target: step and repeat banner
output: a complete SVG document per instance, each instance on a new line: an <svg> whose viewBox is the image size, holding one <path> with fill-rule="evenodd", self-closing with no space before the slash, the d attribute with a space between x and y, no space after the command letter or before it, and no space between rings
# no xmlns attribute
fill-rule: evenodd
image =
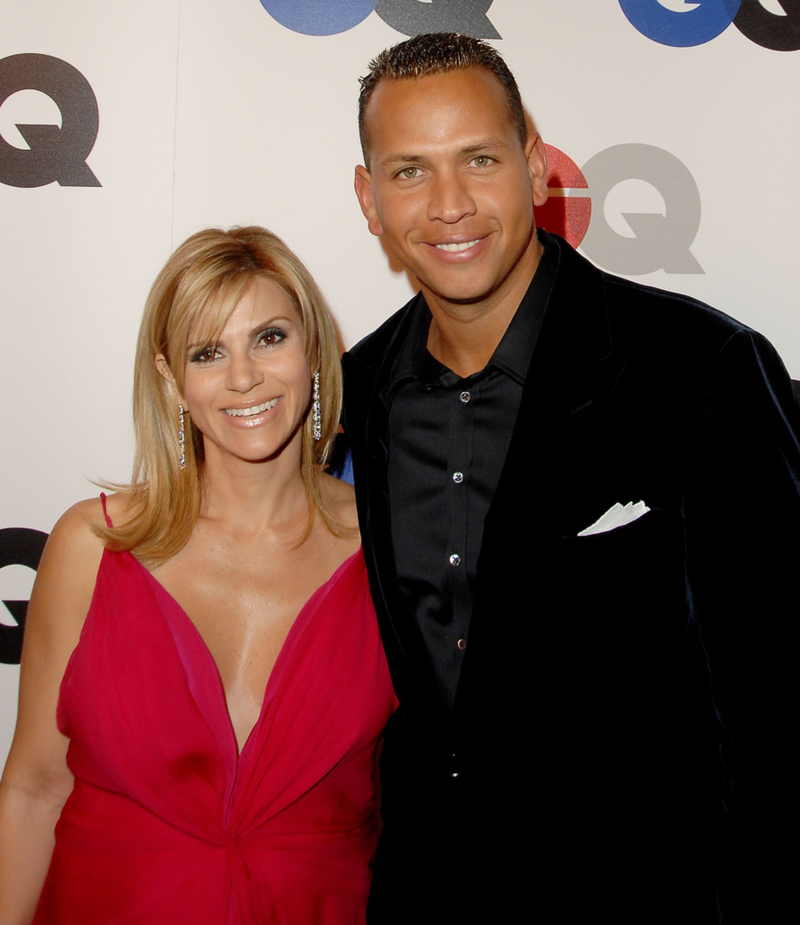
<svg viewBox="0 0 800 925"><path fill-rule="evenodd" d="M132 460L130 405L133 353L140 315L151 282L173 248L193 232L208 225L264 224L286 239L317 277L337 317L344 346L353 344L411 297L413 283L369 233L352 190L354 165L361 161L356 128L357 80L374 54L408 36L427 31L458 31L492 41L515 72L529 116L549 145L551 199L538 215L539 224L562 233L591 260L607 270L702 299L759 329L774 342L793 376L800 379L799 175L800 3L796 0L307 0L25 0L4 0L0 14L0 309L2 313L0 378L0 763L13 733L19 656L28 597L44 541L58 516L74 502L97 492L92 479L127 480Z"/></svg>

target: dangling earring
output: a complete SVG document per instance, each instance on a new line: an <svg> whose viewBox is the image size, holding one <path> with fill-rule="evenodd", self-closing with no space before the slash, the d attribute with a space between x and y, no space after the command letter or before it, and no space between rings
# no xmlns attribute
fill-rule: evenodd
<svg viewBox="0 0 800 925"><path fill-rule="evenodd" d="M178 427L179 470L184 470L186 465L185 452L185 424L184 420L185 416L185 410L182 404L179 404Z"/></svg>
<svg viewBox="0 0 800 925"><path fill-rule="evenodd" d="M321 417L320 394L320 381L319 372L315 372L313 379L313 391L312 414L313 427L312 432L313 439L318 442L321 438Z"/></svg>

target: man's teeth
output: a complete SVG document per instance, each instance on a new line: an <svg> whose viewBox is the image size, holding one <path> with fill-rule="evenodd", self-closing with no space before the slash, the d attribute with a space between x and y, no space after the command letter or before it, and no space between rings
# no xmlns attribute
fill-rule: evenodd
<svg viewBox="0 0 800 925"><path fill-rule="evenodd" d="M278 401L278 397L257 405L246 408L240 408L224 409L225 413L230 416L237 416L248 417L262 413L274 407Z"/></svg>
<svg viewBox="0 0 800 925"><path fill-rule="evenodd" d="M437 244L436 247L449 252L461 252L475 245L479 239L467 242L442 244Z"/></svg>

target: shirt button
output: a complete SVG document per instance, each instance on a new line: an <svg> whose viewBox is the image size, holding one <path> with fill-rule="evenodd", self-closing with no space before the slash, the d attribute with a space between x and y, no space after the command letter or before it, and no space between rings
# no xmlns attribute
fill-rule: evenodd
<svg viewBox="0 0 800 925"><path fill-rule="evenodd" d="M463 473L459 471L454 472L452 477L453 481L457 484L461 484L464 478Z"/></svg>
<svg viewBox="0 0 800 925"><path fill-rule="evenodd" d="M469 402L471 397L469 391L462 391L459 396L460 401L465 404Z"/></svg>
<svg viewBox="0 0 800 925"><path fill-rule="evenodd" d="M461 557L457 554L453 554L449 557L449 561L452 566L458 566L461 561Z"/></svg>
<svg viewBox="0 0 800 925"><path fill-rule="evenodd" d="M459 650L465 650L467 643L466 639L462 638L460 638L457 643L457 646Z"/></svg>

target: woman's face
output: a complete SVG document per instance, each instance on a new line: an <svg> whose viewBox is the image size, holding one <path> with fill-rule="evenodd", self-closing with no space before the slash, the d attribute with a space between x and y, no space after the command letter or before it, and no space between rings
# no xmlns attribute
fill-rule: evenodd
<svg viewBox="0 0 800 925"><path fill-rule="evenodd" d="M304 333L299 315L287 294L274 282L257 276L249 286L215 343L204 342L189 335L183 394L186 409L203 436L206 462L212 464L215 457L234 457L248 461L266 460L292 447L299 465L303 421L311 398L311 372L306 354Z"/></svg>

